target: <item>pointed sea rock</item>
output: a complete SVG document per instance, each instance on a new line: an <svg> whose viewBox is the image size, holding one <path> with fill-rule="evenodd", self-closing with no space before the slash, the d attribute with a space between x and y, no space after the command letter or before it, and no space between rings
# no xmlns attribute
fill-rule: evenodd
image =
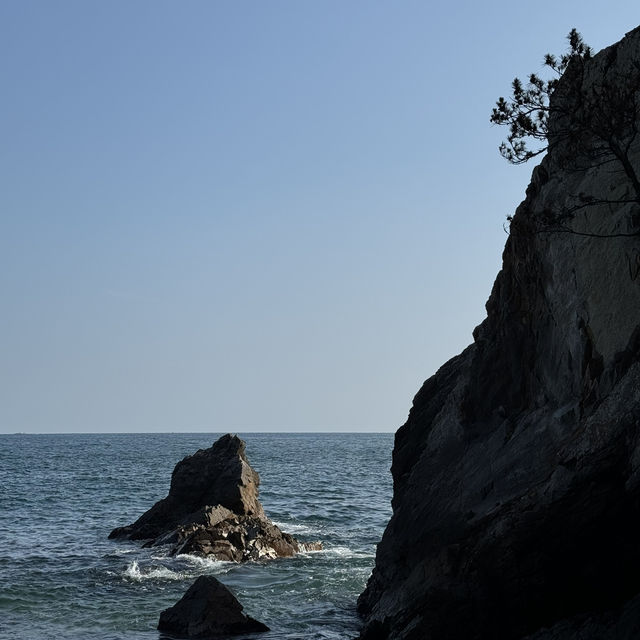
<svg viewBox="0 0 640 640"><path fill-rule="evenodd" d="M258 498L259 475L250 465L245 454L245 443L235 435L227 434L219 439L213 446L185 458L177 464L173 472L168 496L158 502L131 525L114 529L109 538L125 537L133 540L155 538L183 524L195 523L206 524L213 507L224 510L227 517L231 514L264 518L265 514Z"/></svg>
<svg viewBox="0 0 640 640"><path fill-rule="evenodd" d="M219 636L226 636L269 631L267 626L243 613L243 607L230 590L213 576L200 576L175 605L163 611L160 616L158 630L179 636L191 638L207 638Z"/></svg>
<svg viewBox="0 0 640 640"><path fill-rule="evenodd" d="M227 434L219 439L213 446L185 458L177 464L173 472L168 496L158 502L131 525L114 529L108 538L125 538L135 540L146 540L145 546L172 544L171 554L190 554L237 562L294 556L297 552L323 549L321 543L300 543L292 536L283 532L267 518L258 499L259 475L250 465L245 454L245 443L235 435Z"/></svg>

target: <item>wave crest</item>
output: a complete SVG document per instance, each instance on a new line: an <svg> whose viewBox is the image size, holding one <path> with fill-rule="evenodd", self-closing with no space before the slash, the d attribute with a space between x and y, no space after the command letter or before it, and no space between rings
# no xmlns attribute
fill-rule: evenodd
<svg viewBox="0 0 640 640"><path fill-rule="evenodd" d="M128 565L124 572L124 577L135 582L139 582L150 579L179 580L183 579L185 576L164 566L153 566L147 569L148 568L141 569L138 562L135 560Z"/></svg>

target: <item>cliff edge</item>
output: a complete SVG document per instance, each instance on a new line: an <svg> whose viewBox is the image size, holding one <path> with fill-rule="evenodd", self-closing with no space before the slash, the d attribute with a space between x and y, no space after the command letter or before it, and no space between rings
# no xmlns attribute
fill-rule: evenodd
<svg viewBox="0 0 640 640"><path fill-rule="evenodd" d="M407 422L396 433L392 470L394 483L393 514L377 550L376 566L357 606L364 619L363 640L463 640L615 638L640 638L640 491L640 195L635 174L640 172L640 109L640 27L594 57L570 64L551 99L556 108L549 123L550 150L534 171L525 199L514 214L502 266L487 304L487 318L474 332L474 343L427 380L415 397Z"/></svg>

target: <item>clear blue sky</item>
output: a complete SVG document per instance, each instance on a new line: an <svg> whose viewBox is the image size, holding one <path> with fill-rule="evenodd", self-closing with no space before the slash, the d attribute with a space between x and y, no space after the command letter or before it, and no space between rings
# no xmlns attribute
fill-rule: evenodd
<svg viewBox="0 0 640 640"><path fill-rule="evenodd" d="M506 237L501 224L522 199L532 166L510 167L496 151L505 131L490 125L487 118L497 96L507 94L512 77L540 70L543 53L564 51L566 33L575 26L595 49L611 44L640 22L637 1L442 2L353 0L177 1L4 0L0 5L1 142L0 147L0 431L109 431L394 430L403 422L421 382L470 342L472 329L481 322Z"/></svg>

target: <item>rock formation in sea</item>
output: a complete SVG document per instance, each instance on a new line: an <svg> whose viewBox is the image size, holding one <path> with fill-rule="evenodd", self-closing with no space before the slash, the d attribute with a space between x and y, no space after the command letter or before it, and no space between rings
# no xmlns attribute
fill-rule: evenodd
<svg viewBox="0 0 640 640"><path fill-rule="evenodd" d="M114 529L108 538L125 538L133 540L145 540L145 546L172 544L171 554L186 553L213 557L220 560L241 561L293 556L296 552L322 549L321 542L303 543L281 530L267 518L258 498L259 475L250 465L245 454L245 443L235 435L226 434L206 450L201 450L179 462L174 469L168 496L159 501L132 524Z"/></svg>
<svg viewBox="0 0 640 640"><path fill-rule="evenodd" d="M158 630L180 637L195 638L207 638L270 631L267 626L243 613L243 607L229 589L212 576L200 576L175 605L163 611L160 616Z"/></svg>
<svg viewBox="0 0 640 640"><path fill-rule="evenodd" d="M358 605L364 623L363 640L503 640L510 639L561 640L640 637L640 308L640 184L636 177L640 172L640 31L637 27L618 43L585 60L571 62L553 95L548 150L512 220L500 270L487 304L487 319L473 331L474 342L424 383L415 398L406 424L397 431L393 455L393 515L378 547L375 568Z"/></svg>

